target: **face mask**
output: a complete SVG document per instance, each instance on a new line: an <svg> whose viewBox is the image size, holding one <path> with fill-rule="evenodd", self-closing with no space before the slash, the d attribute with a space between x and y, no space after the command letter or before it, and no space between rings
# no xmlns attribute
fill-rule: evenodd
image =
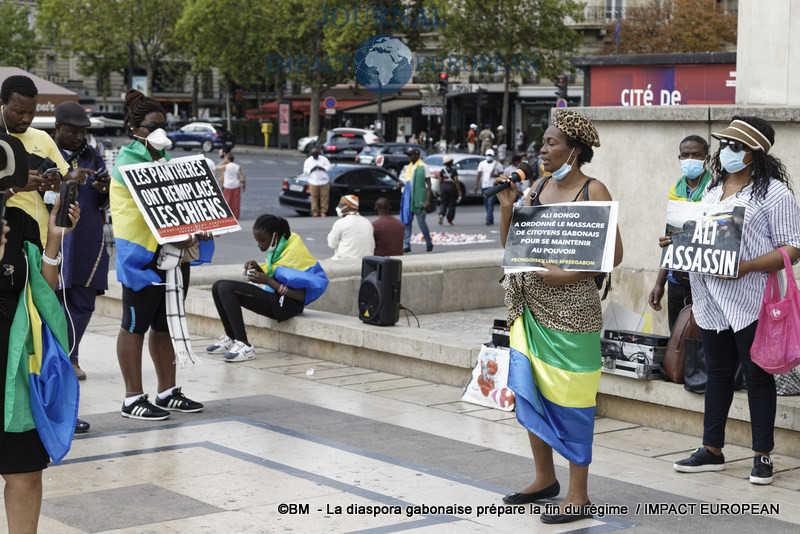
<svg viewBox="0 0 800 534"><path fill-rule="evenodd" d="M721 164L727 173L734 173L743 169L748 165L742 162L746 153L743 149L737 153L733 152L729 147L726 147L721 150L719 155Z"/></svg>
<svg viewBox="0 0 800 534"><path fill-rule="evenodd" d="M277 233L273 235L273 238L270 245L265 252L266 255L270 254L277 249L278 244L279 240L279 236Z"/></svg>
<svg viewBox="0 0 800 534"><path fill-rule="evenodd" d="M163 129L159 128L152 132L145 138L135 135L133 136L139 139L144 139L145 143L150 145L154 149L157 151L160 151L166 148L170 143L169 139Z"/></svg>
<svg viewBox="0 0 800 534"><path fill-rule="evenodd" d="M344 216L343 210L341 207L337 206L335 209L336 212L338 217L340 217L340 218Z"/></svg>
<svg viewBox="0 0 800 534"><path fill-rule="evenodd" d="M493 161L493 157L491 156L489 156L486 158L488 162L492 162Z"/></svg>
<svg viewBox="0 0 800 534"><path fill-rule="evenodd" d="M559 169L552 173L552 176L555 180L560 181L570 173L573 167L568 162L574 151L573 149L567 159L567 160Z"/></svg>
<svg viewBox="0 0 800 534"><path fill-rule="evenodd" d="M697 178L703 171L704 161L700 160L692 159L685 159L680 161L681 171L687 178L692 179Z"/></svg>

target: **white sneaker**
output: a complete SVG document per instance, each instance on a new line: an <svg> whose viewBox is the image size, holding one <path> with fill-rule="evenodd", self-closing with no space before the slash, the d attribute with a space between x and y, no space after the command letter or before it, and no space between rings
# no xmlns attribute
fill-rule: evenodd
<svg viewBox="0 0 800 534"><path fill-rule="evenodd" d="M231 348L234 344L234 340L225 335L222 335L219 340L214 344L206 348L206 353L218 353L220 352L227 353Z"/></svg>
<svg viewBox="0 0 800 534"><path fill-rule="evenodd" d="M253 360L255 355L254 346L246 344L240 341L235 341L233 345L230 349L224 356L225 361L230 362L237 362Z"/></svg>

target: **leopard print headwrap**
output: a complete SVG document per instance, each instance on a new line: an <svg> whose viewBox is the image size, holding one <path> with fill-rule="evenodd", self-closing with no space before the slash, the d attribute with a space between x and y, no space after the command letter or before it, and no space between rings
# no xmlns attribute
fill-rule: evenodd
<svg viewBox="0 0 800 534"><path fill-rule="evenodd" d="M594 126L588 118L571 110L560 108L555 113L553 125L566 135L588 146L595 147L600 147L599 136Z"/></svg>

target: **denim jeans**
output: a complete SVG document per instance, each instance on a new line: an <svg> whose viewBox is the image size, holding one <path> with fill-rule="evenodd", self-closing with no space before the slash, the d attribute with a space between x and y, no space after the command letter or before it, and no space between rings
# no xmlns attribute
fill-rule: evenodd
<svg viewBox="0 0 800 534"><path fill-rule="evenodd" d="M483 200L486 211L486 222L493 223L494 221L494 209L496 201L496 196L493 195ZM490 188L482 188L482 192L486 192L485 191Z"/></svg>
<svg viewBox="0 0 800 534"><path fill-rule="evenodd" d="M707 375L707 383L705 393L705 404L703 444L714 447L723 447L725 443L725 426L733 396L736 370L740 361L744 372L750 413L753 451L770 453L774 446L774 425L776 414L776 389L774 377L752 362L750 355L750 349L754 338L757 322L753 323L736 333L729 329L719 332L700 329L706 361Z"/></svg>
<svg viewBox="0 0 800 534"><path fill-rule="evenodd" d="M413 218L416 217L418 225L423 235L425 242L428 247L432 246L432 242L428 226L425 220L426 214L424 213L415 213L411 212L411 219L409 223L404 225L405 227L404 242L404 249L410 248L410 242L412 231Z"/></svg>

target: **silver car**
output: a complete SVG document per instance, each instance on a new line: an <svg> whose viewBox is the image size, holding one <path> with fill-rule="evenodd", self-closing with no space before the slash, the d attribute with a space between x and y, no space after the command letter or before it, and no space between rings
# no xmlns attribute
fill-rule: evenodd
<svg viewBox="0 0 800 534"><path fill-rule="evenodd" d="M455 153L453 154L436 154L425 157L422 161L429 167L431 174L431 185L433 193L438 196L440 187L439 180L439 174L443 166L443 160L448 155L453 158L453 164L458 173L458 179L461 186L461 195L463 199L482 200L482 192L474 193L474 187L477 176L478 166L486 157L474 154Z"/></svg>

